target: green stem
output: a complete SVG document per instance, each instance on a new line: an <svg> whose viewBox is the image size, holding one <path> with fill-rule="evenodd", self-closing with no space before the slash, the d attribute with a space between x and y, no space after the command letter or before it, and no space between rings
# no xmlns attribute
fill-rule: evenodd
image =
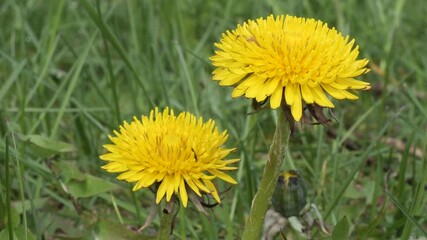
<svg viewBox="0 0 427 240"><path fill-rule="evenodd" d="M257 192L253 200L250 214L245 227L242 239L247 240L259 240L262 231L265 215L270 203L271 198L277 183L278 174L280 170L283 160L283 155L285 147L287 147L290 134L290 130L286 123L285 116L283 110L279 108L278 113L278 120L277 125L269 153L269 159L266 164L264 170Z"/></svg>
<svg viewBox="0 0 427 240"><path fill-rule="evenodd" d="M157 238L159 240L169 240L172 232L172 224L175 213L174 210L174 205L175 205L172 200L166 205L170 205L165 208L161 214L160 225Z"/></svg>

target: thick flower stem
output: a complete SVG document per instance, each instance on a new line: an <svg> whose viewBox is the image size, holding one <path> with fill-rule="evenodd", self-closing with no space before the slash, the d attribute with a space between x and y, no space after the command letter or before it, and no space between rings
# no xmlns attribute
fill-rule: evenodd
<svg viewBox="0 0 427 240"><path fill-rule="evenodd" d="M172 232L172 225L173 219L175 214L174 213L175 204L171 201L170 203L172 202L172 205L168 204L170 205L164 209L161 215L160 224L157 237L158 240L169 240ZM164 210L169 209L166 211Z"/></svg>
<svg viewBox="0 0 427 240"><path fill-rule="evenodd" d="M287 147L290 134L290 130L286 122L285 115L282 109L278 109L278 120L271 147L270 146L269 158L265 166L263 174L256 194L253 200L250 214L245 227L242 239L245 240L259 240L260 238L263 226L265 215L270 203L270 201L276 185L279 171L283 161L283 155L285 147Z"/></svg>

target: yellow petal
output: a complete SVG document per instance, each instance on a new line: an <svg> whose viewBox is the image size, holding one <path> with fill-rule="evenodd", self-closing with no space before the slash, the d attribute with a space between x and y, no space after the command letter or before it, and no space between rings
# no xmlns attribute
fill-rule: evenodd
<svg viewBox="0 0 427 240"><path fill-rule="evenodd" d="M248 98L255 98L260 92L262 88L264 83L263 81L260 81L255 84L249 87L246 92L245 95Z"/></svg>
<svg viewBox="0 0 427 240"><path fill-rule="evenodd" d="M274 109L278 108L281 104L282 97L283 93L283 87L279 85L276 89L271 96L270 101L270 105L272 109Z"/></svg>
<svg viewBox="0 0 427 240"><path fill-rule="evenodd" d="M210 190L204 185L202 183L199 179L194 179L193 181L198 188L203 191L207 193L210 193Z"/></svg>
<svg viewBox="0 0 427 240"><path fill-rule="evenodd" d="M188 195L186 190L185 183L183 178L181 178L179 190L180 196L181 201L184 207L186 208L188 203Z"/></svg>
<svg viewBox="0 0 427 240"><path fill-rule="evenodd" d="M233 178L226 174L220 171L213 169L212 170L208 170L210 173L221 179L225 181L233 184L237 184L237 183Z"/></svg>
<svg viewBox="0 0 427 240"><path fill-rule="evenodd" d="M236 170L239 168L237 167L230 167L226 166L228 167L221 167L216 169L226 171L231 170Z"/></svg>
<svg viewBox="0 0 427 240"><path fill-rule="evenodd" d="M145 173L143 177L141 177L140 181L137 183L140 183L141 181L142 187L148 187L152 185L156 180L155 175L157 174L151 173L147 173L149 172Z"/></svg>
<svg viewBox="0 0 427 240"><path fill-rule="evenodd" d="M322 89L320 86L318 86L311 89L314 97L314 101L319 105L323 107L334 108L334 106L331 101L327 98Z"/></svg>
<svg viewBox="0 0 427 240"><path fill-rule="evenodd" d="M130 179L135 175L138 173L134 171L128 171L126 172L125 172L117 176L117 179L122 180L130 181L128 180Z"/></svg>
<svg viewBox="0 0 427 240"><path fill-rule="evenodd" d="M339 89L336 89L332 87L328 84L321 84L322 88L331 96L336 99L344 99L345 97L340 91Z"/></svg>
<svg viewBox="0 0 427 240"><path fill-rule="evenodd" d="M222 161L227 164L230 164L235 163L240 161L240 159L231 159L227 160Z"/></svg>
<svg viewBox="0 0 427 240"><path fill-rule="evenodd" d="M119 162L111 162L103 166L101 167L109 172L123 172L129 170L127 166Z"/></svg>
<svg viewBox="0 0 427 240"><path fill-rule="evenodd" d="M267 93L267 88L266 84L262 84L260 87L259 91L255 98L256 101L260 102L264 101L267 97L266 91Z"/></svg>
<svg viewBox="0 0 427 240"><path fill-rule="evenodd" d="M242 80L247 74L245 73L243 74L227 74L229 75L223 78L222 77L223 81L222 79L219 84L222 86L230 86L235 84Z"/></svg>
<svg viewBox="0 0 427 240"><path fill-rule="evenodd" d="M344 90L340 90L343 95L344 95L346 99L355 100L359 99L357 98L359 97L353 94L348 91Z"/></svg>
<svg viewBox="0 0 427 240"><path fill-rule="evenodd" d="M258 83L263 80L261 79L257 76L258 75L252 74L249 76L243 81L239 84L239 87L243 88L247 88L246 89L251 86L258 84Z"/></svg>
<svg viewBox="0 0 427 240"><path fill-rule="evenodd" d="M185 176L184 176L185 180L188 185L193 191L194 192L199 196L201 196L201 194L198 187L196 185L192 180L188 179L185 178Z"/></svg>
<svg viewBox="0 0 427 240"><path fill-rule="evenodd" d="M269 79L266 83L266 88L265 93L268 97L269 96L276 90L278 85L279 85L280 81L281 80L277 77L273 79Z"/></svg>
<svg viewBox="0 0 427 240"><path fill-rule="evenodd" d="M311 92L310 88L307 84L303 84L302 86L301 84L301 90L302 96L305 102L311 104L314 102L313 94Z"/></svg>
<svg viewBox="0 0 427 240"><path fill-rule="evenodd" d="M172 179L172 177L167 175L168 176L165 176L164 180L163 180L167 186L165 187L167 188L166 191L166 200L169 202L174 192L175 187L175 183Z"/></svg>
<svg viewBox="0 0 427 240"><path fill-rule="evenodd" d="M301 119L302 115L302 102L300 90L299 85L296 85L296 87L294 90L294 96L293 103L291 107L291 111L293 116L296 121L298 121Z"/></svg>
<svg viewBox="0 0 427 240"><path fill-rule="evenodd" d="M294 100L295 94L294 84L288 84L285 88L285 98L286 102L288 105L292 105Z"/></svg>
<svg viewBox="0 0 427 240"><path fill-rule="evenodd" d="M346 89L367 89L368 86L370 86L370 83L365 82L361 81L351 78L338 78L337 80L336 78L336 83L346 86Z"/></svg>
<svg viewBox="0 0 427 240"><path fill-rule="evenodd" d="M159 204L162 199L166 193L167 187L167 183L166 185L165 181L162 181L158 189L157 188L156 200L156 204Z"/></svg>
<svg viewBox="0 0 427 240"><path fill-rule="evenodd" d="M231 93L232 98L236 98L241 96L245 94L247 88L241 88L237 87L233 89L232 94Z"/></svg>
<svg viewBox="0 0 427 240"><path fill-rule="evenodd" d="M140 181L142 180L138 181L136 185L132 188L132 191L136 191L143 187L142 181Z"/></svg>
<svg viewBox="0 0 427 240"><path fill-rule="evenodd" d="M174 174L172 178L173 180L172 184L174 187L174 192L177 193L178 193L179 188L181 181L181 174Z"/></svg>
<svg viewBox="0 0 427 240"><path fill-rule="evenodd" d="M221 201L215 186L210 180L202 179L204 184L205 184L210 191L210 193L213 197L218 203L221 203Z"/></svg>
<svg viewBox="0 0 427 240"><path fill-rule="evenodd" d="M330 86L336 89L349 89L349 86L347 85L343 85L336 82L332 82L331 84L330 82Z"/></svg>

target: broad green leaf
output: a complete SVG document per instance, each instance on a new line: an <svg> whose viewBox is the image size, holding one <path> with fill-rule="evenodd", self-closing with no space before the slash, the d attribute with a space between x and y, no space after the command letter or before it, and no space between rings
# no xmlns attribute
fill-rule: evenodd
<svg viewBox="0 0 427 240"><path fill-rule="evenodd" d="M44 216L47 218L48 228L44 231L46 235L55 237L52 239L73 240L79 240L94 239L88 237L93 228L87 223L86 225L84 211L80 216L79 220L81 224L77 224L73 221L68 216L62 215L60 210L55 214L54 212L52 215Z"/></svg>
<svg viewBox="0 0 427 240"><path fill-rule="evenodd" d="M67 184L71 179L83 181L85 180L85 175L78 167L77 162L73 161L68 161L65 160L54 163L55 169L53 170L57 171L63 181Z"/></svg>
<svg viewBox="0 0 427 240"><path fill-rule="evenodd" d="M16 238L14 239L20 239L35 240L36 238L34 234L28 229L24 228L26 227L22 225L14 229L14 234Z"/></svg>
<svg viewBox="0 0 427 240"><path fill-rule="evenodd" d="M117 188L117 185L110 182L106 180L87 174L84 174L85 178L83 181L74 179L72 179L67 183L66 184L68 192L74 197L90 197L96 195L100 193L111 191Z"/></svg>
<svg viewBox="0 0 427 240"><path fill-rule="evenodd" d="M7 228L5 228L1 230L0 233L0 239L9 239L9 232Z"/></svg>
<svg viewBox="0 0 427 240"><path fill-rule="evenodd" d="M20 222L20 216L18 212L15 208L11 207L10 210L11 208L12 227L14 228L18 226L19 226ZM3 222L6 227L9 220L6 213L6 209L1 209L2 213L4 211L4 215L2 214L3 219L0 219L0 222ZM0 239L1 240L1 237Z"/></svg>
<svg viewBox="0 0 427 240"><path fill-rule="evenodd" d="M348 221L346 217L343 217L336 225L333 232L332 233L332 240L343 240L348 239L349 233L349 225Z"/></svg>
<svg viewBox="0 0 427 240"><path fill-rule="evenodd" d="M357 189L355 184L353 184L347 188L344 194L344 197L352 199L366 198L367 200L368 201L372 199L373 191L374 193L375 182L373 181L364 181L359 189Z"/></svg>
<svg viewBox="0 0 427 240"><path fill-rule="evenodd" d="M117 185L105 180L91 175L83 172L80 170L76 162L72 161L60 161L53 164L55 172L58 172L65 187L65 190L74 197L88 197L96 195L103 192L107 192L116 189Z"/></svg>
<svg viewBox="0 0 427 240"><path fill-rule="evenodd" d="M22 137L23 140L28 142L31 149L37 154L41 157L47 157L56 154L76 151L75 147L71 144L55 140L47 139L49 138L39 135L28 135Z"/></svg>
<svg viewBox="0 0 427 240"><path fill-rule="evenodd" d="M21 225L22 226L15 227L13 230L13 239L19 239L17 240L24 239L31 240L35 240L36 238L34 234L32 232L25 228L25 226ZM10 239L9 236L9 230L6 228L4 228L4 229L0 231L0 240L6 239ZM25 235L25 230L28 233L26 234Z"/></svg>
<svg viewBox="0 0 427 240"><path fill-rule="evenodd" d="M25 211L31 210L32 206L34 209L38 209L43 208L44 205L48 199L46 198L38 198L32 200L33 204L31 206L30 200L18 201L12 202L12 205L18 214L22 214Z"/></svg>
<svg viewBox="0 0 427 240"><path fill-rule="evenodd" d="M148 239L146 240L155 239L156 239L156 236L150 236L141 234L134 231L129 230L125 225L122 225L118 223L111 222L111 221L102 220L98 223L97 227L98 231L95 234L95 239L105 239L126 240Z"/></svg>
<svg viewBox="0 0 427 240"><path fill-rule="evenodd" d="M9 130L10 131L14 133L19 135L20 133L21 135L22 131L20 125L18 123L11 121L6 121L6 124Z"/></svg>

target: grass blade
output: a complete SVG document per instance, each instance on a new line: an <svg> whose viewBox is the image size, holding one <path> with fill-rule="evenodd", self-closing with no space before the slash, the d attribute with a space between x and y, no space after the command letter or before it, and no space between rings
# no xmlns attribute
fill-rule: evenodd
<svg viewBox="0 0 427 240"><path fill-rule="evenodd" d="M96 32L91 38L83 52L78 59L75 64L75 68L73 65L74 72L73 70L72 74L68 75L70 79L69 78L70 83L66 93L61 104L60 109L53 125L51 133L51 138L56 137L58 128L62 119L65 109L69 103L70 101L71 96L76 86L79 79L80 73L88 55L90 49L95 38L96 34Z"/></svg>
<svg viewBox="0 0 427 240"><path fill-rule="evenodd" d="M8 138L6 135L5 144L5 172L6 202L6 207L7 221L7 225L9 236L9 240L13 240L13 228L12 217L11 210L12 212L11 205L11 190L10 188L11 184L10 180L9 161L9 153Z"/></svg>
<svg viewBox="0 0 427 240"><path fill-rule="evenodd" d="M415 219L405 207L401 204L400 203L388 190L389 189L385 189L385 191L390 198L401 211L407 218L410 221L427 237L427 231L423 229L423 228ZM403 237L402 239L404 239ZM409 239L409 236L408 237Z"/></svg>
<svg viewBox="0 0 427 240"><path fill-rule="evenodd" d="M82 0L84 1L80 1L86 11L91 19L97 26L105 37L112 45L117 52L132 72L142 90L144 95L147 99L149 103L151 108L154 108L155 104L148 93L144 85L142 80L126 54L124 50L117 39L111 31L105 24L101 18L97 15L96 11L87 0Z"/></svg>

